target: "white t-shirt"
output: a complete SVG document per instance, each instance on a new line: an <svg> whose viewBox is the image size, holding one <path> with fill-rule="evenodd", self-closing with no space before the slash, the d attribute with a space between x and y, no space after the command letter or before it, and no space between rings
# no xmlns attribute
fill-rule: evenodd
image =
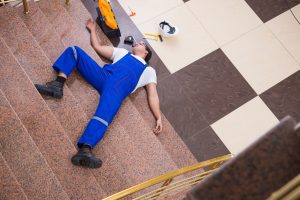
<svg viewBox="0 0 300 200"><path fill-rule="evenodd" d="M146 85L150 83L154 83L157 84L157 78L155 69L150 66L147 66L145 70L143 72L135 88L132 93L136 91L136 89L137 89ZM111 60L115 63L129 53L128 52L126 49L120 48L114 48L112 58L111 56ZM133 56L137 59L144 64L146 64L145 60L138 56L131 54Z"/></svg>

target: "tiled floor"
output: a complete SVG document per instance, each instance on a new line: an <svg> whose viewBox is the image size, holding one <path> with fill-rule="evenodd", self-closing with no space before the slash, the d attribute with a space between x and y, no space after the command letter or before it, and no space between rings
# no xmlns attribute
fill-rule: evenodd
<svg viewBox="0 0 300 200"><path fill-rule="evenodd" d="M122 1L110 0L123 35L119 40L114 41L115 46L130 48L122 43L126 35L133 35L138 40L142 39L142 33L158 33L158 23L163 20L168 20L179 28L179 34L172 38L164 38L163 42L147 40L155 52L150 65L155 68L158 76L158 88L162 111L199 161L209 159L229 152L237 154L263 134L286 115L290 115L300 122L300 23L300 0L177 0L155 1L141 0L126 0ZM81 0L89 7L93 4L93 0ZM135 12L137 16L129 17L130 9Z"/></svg>

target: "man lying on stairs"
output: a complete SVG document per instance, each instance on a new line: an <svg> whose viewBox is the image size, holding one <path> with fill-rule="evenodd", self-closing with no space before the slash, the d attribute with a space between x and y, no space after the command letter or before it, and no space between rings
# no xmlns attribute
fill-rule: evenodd
<svg viewBox="0 0 300 200"><path fill-rule="evenodd" d="M92 168L98 168L102 166L102 161L94 156L91 151L103 137L104 134L120 107L124 99L138 88L146 86L149 104L152 111L156 119L156 128L153 130L156 134L162 131L162 123L158 96L156 88L157 79L155 70L146 64L151 57L151 51L143 42L135 43L131 53L124 49L101 45L95 31L96 25L94 21L89 19L86 24L87 29L91 32L91 43L96 52L104 57L112 60L114 64L107 64L102 68L80 48L76 46L68 47L56 61L53 65L58 74L56 80L49 82L44 85L35 84L38 91L42 94L58 98L62 98L63 94L63 86L65 81L76 67L85 80L95 88L100 94L101 98L95 114L87 125L84 132L77 143L79 149L77 153L73 156L71 160L74 165Z"/></svg>

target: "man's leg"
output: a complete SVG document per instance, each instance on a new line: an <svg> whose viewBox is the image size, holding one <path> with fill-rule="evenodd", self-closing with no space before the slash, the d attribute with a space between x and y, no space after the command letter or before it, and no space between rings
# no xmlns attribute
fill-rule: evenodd
<svg viewBox="0 0 300 200"><path fill-rule="evenodd" d="M68 47L63 53L57 60L53 65L53 67L58 73L57 79L48 83L45 85L35 85L40 93L58 98L61 98L63 94L62 91L63 85L65 81L76 67L85 80L101 93L103 87L106 80L107 76L104 70L91 58L81 49L78 47ZM79 161L75 164L85 166L92 168L96 168L100 167L102 163L100 159L98 159L92 155L91 150L92 146L88 143L82 143L79 147L78 153L76 154L78 159L79 156L81 158L76 160ZM72 158L72 162L74 163Z"/></svg>
<svg viewBox="0 0 300 200"><path fill-rule="evenodd" d="M80 149L77 154L72 157L72 162L74 165L78 165L87 167L92 168L96 168L101 167L102 161L94 157L91 153L87 153L89 148L90 149L95 147L103 137L109 125L118 111L121 105L122 101L115 92L112 88L111 90L107 90L102 93L98 107L95 114L90 121L87 126L83 134L79 140L78 145Z"/></svg>
<svg viewBox="0 0 300 200"><path fill-rule="evenodd" d="M78 70L87 82L88 82L95 88L99 91L101 91L103 84L103 82L106 77L106 75L100 66L81 49L75 46L67 48L56 61L53 65L53 68L57 71L58 75L56 80L49 82L44 85L35 84L38 91L42 94L50 96L57 98L62 98L63 94L63 86L65 81L77 66Z"/></svg>

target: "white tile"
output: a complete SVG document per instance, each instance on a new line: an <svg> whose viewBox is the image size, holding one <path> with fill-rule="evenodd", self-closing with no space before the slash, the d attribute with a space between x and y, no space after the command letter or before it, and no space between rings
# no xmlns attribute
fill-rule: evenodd
<svg viewBox="0 0 300 200"><path fill-rule="evenodd" d="M223 47L221 48L227 56L231 61L256 92L258 94L260 94L281 81L290 75L299 70L299 66L295 60L289 53L281 44L269 29L265 25L261 25L260 27L252 31Z"/></svg>
<svg viewBox="0 0 300 200"><path fill-rule="evenodd" d="M258 96L232 112L226 116L219 120L213 124L211 126L218 136L227 147L231 153L236 154L240 152L264 134L279 122L279 121L260 98L259 96Z"/></svg>
<svg viewBox="0 0 300 200"><path fill-rule="evenodd" d="M164 13L173 8L180 5L184 4L185 3L181 0L131 0L120 0L119 2L123 8L129 14L131 9L133 11L137 14L131 18L136 25L138 25L159 15Z"/></svg>
<svg viewBox="0 0 300 200"><path fill-rule="evenodd" d="M300 64L300 26L291 13L290 10L289 10L274 18L266 23L269 28L275 35L285 47Z"/></svg>
<svg viewBox="0 0 300 200"><path fill-rule="evenodd" d="M186 3L204 26L206 30L210 33L220 46L224 45L234 39L258 26L263 23L260 19L248 5L244 0L191 0Z"/></svg>
<svg viewBox="0 0 300 200"><path fill-rule="evenodd" d="M291 9L295 16L298 20L299 22L300 20L300 4L298 4L298 5L294 7Z"/></svg>
<svg viewBox="0 0 300 200"><path fill-rule="evenodd" d="M164 38L164 42L158 42L151 40L147 40L172 74L177 71L200 58L210 53L218 48L217 44L213 41L209 35L203 28L194 15L192 15L186 5L182 5L160 16L155 18L148 22L137 27L143 33L158 33L158 25L160 21L166 20L170 22L179 28L179 32L176 36L169 38Z"/></svg>

